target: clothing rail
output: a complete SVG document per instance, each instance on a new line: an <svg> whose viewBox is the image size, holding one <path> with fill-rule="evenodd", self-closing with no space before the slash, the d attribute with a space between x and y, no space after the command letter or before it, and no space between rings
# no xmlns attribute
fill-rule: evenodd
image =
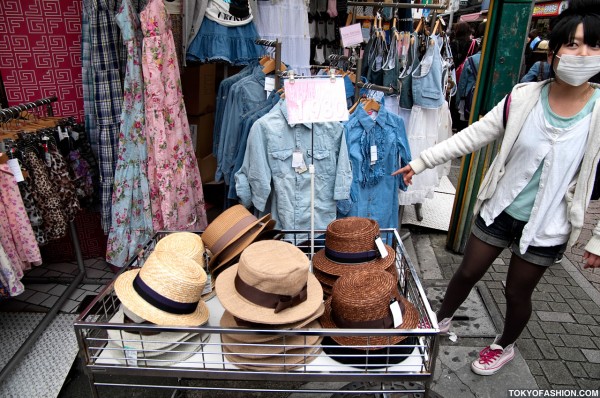
<svg viewBox="0 0 600 398"><path fill-rule="evenodd" d="M271 47L275 49L275 85L276 89L280 89L280 79L279 74L281 70L281 42L277 39L275 40L257 39L256 38L255 43L266 47Z"/></svg>
<svg viewBox="0 0 600 398"><path fill-rule="evenodd" d="M70 234L77 262L79 272L71 282L67 288L52 307L49 312L45 315L12 357L2 369L0 372L0 384L2 384L16 366L28 352L54 318L64 303L73 293L82 281L84 281L85 271L83 260L76 229L74 221L69 222ZM57 101L57 97L53 96L32 102L11 107L0 110L0 114L3 119L0 121L3 123L15 118L19 117L22 111L42 106L47 106L47 112L49 116L53 115L51 103Z"/></svg>
<svg viewBox="0 0 600 398"><path fill-rule="evenodd" d="M381 86L370 83L357 82L356 84L359 88L363 88L367 89L372 90L383 92L387 94L393 94L395 90L391 87Z"/></svg>
<svg viewBox="0 0 600 398"><path fill-rule="evenodd" d="M363 1L348 1L347 6L363 6L382 7L395 8L393 9L402 8L423 8L439 10L444 10L448 8L446 2L438 4L418 4L396 3L373 2Z"/></svg>

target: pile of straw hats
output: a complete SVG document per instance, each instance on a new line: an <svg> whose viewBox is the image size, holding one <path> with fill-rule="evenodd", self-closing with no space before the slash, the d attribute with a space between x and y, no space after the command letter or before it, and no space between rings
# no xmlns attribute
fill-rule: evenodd
<svg viewBox="0 0 600 398"><path fill-rule="evenodd" d="M318 251L313 258L313 271L316 277L322 285L326 297L331 295L333 286L338 277L351 272L370 270L384 270L397 278L395 263L395 250L386 244L382 244L388 254L383 258L376 244L376 239L380 238L380 231L378 223L372 219L357 217L350 217L336 220L328 225L325 236L325 248Z"/></svg>
<svg viewBox="0 0 600 398"><path fill-rule="evenodd" d="M262 234L273 229L275 221L271 219L270 213L259 219L258 219L242 205L235 205L226 210L222 213L210 224L206 228L202 235L202 239L207 248L210 252L210 259L208 265L208 269L214 279L220 273L235 262L244 249L253 242L259 239Z"/></svg>
<svg viewBox="0 0 600 398"><path fill-rule="evenodd" d="M243 251L237 263L223 271L216 280L216 290L218 299L226 310L219 323L225 328L249 327L274 332L255 334L222 333L222 348L228 361L243 369L272 371L289 370L309 363L320 353L321 336L283 336L277 332L286 329L295 329L303 327L320 328L317 318L323 314L324 308L322 301L323 293L319 282L309 271L309 260L303 252L292 244L280 241L260 241L252 244Z"/></svg>
<svg viewBox="0 0 600 398"><path fill-rule="evenodd" d="M324 328L353 329L414 329L418 326L419 315L416 307L398 292L397 280L389 273L382 270L363 270L346 274L338 278L333 287L332 295L325 303L325 311L320 320ZM411 351L413 347L390 347L398 344L407 339L406 335L391 334L383 336L366 336L362 335L336 336L331 336L331 345L326 345L325 351L339 361L351 364L363 364L367 361L371 364L387 364L396 363L406 358L406 354ZM394 314L392 308L395 304L401 312L401 319ZM379 349L382 355L375 355Z"/></svg>

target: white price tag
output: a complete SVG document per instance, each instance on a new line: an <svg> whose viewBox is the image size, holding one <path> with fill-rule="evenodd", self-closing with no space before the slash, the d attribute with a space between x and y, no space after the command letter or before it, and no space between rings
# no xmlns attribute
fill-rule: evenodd
<svg viewBox="0 0 600 398"><path fill-rule="evenodd" d="M370 155L371 161L370 159L370 164L373 165L376 163L377 159L377 147L376 145L372 145L370 148Z"/></svg>
<svg viewBox="0 0 600 398"><path fill-rule="evenodd" d="M275 78L273 77L266 77L265 79L265 83L264 88L267 93L268 94L275 89Z"/></svg>
<svg viewBox="0 0 600 398"><path fill-rule="evenodd" d="M9 159L7 163L12 173L15 178L16 182L19 182L24 181L24 178L20 167L17 159Z"/></svg>
<svg viewBox="0 0 600 398"><path fill-rule="evenodd" d="M138 360L137 350L127 346L124 346L125 359L126 359L127 366L137 366L137 358Z"/></svg>
<svg viewBox="0 0 600 398"><path fill-rule="evenodd" d="M375 241L377 247L380 253L382 259L388 256L388 253L386 248L381 238L382 237L377 237Z"/></svg>
<svg viewBox="0 0 600 398"><path fill-rule="evenodd" d="M74 141L77 141L79 138L79 133L77 131L71 130L71 136Z"/></svg>
<svg viewBox="0 0 600 398"><path fill-rule="evenodd" d="M396 299L393 299L391 303L390 304L390 311L391 309L394 324L394 328L396 328L402 324L403 323L403 319L401 309L399 303Z"/></svg>
<svg viewBox="0 0 600 398"><path fill-rule="evenodd" d="M69 137L68 133L66 129L67 128L61 128L61 126L59 126L57 127L59 138L59 140L68 139Z"/></svg>
<svg viewBox="0 0 600 398"><path fill-rule="evenodd" d="M45 157L45 161L48 167L51 167L52 163L51 157L49 153L47 152L45 152L44 157Z"/></svg>
<svg viewBox="0 0 600 398"><path fill-rule="evenodd" d="M305 166L305 161L304 163L303 155L301 151L294 151L293 154L292 163L292 167L297 168L301 168L299 167Z"/></svg>
<svg viewBox="0 0 600 398"><path fill-rule="evenodd" d="M207 275L207 280L204 286L204 288L202 294L203 296L212 292L211 274L209 272Z"/></svg>

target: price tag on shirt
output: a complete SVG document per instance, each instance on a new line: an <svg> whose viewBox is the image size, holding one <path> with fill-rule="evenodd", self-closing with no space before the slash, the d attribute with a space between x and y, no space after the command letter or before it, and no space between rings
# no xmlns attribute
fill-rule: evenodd
<svg viewBox="0 0 600 398"><path fill-rule="evenodd" d="M392 313L394 328L396 328L402 324L403 323L403 319L401 309L399 303L396 299L392 299L390 303L390 309Z"/></svg>
<svg viewBox="0 0 600 398"><path fill-rule="evenodd" d="M17 159L9 159L7 163L12 173L15 178L16 182L20 182L24 181L24 178L19 164Z"/></svg>
<svg viewBox="0 0 600 398"><path fill-rule="evenodd" d="M304 166L305 166L305 162L304 161L302 152L298 150L297 150L293 152L292 165L292 167L297 168Z"/></svg>
<svg viewBox="0 0 600 398"><path fill-rule="evenodd" d="M61 128L61 126L59 126L57 127L59 138L59 140L68 139L69 137L68 132L66 128Z"/></svg>
<svg viewBox="0 0 600 398"><path fill-rule="evenodd" d="M388 256L388 253L386 248L381 238L382 237L377 237L375 241L377 247L380 253L382 259Z"/></svg>
<svg viewBox="0 0 600 398"><path fill-rule="evenodd" d="M265 83L264 88L267 93L267 95L275 89L275 78L271 77L265 77Z"/></svg>
<svg viewBox="0 0 600 398"><path fill-rule="evenodd" d="M377 147L376 145L372 145L370 148L370 164L373 165L376 163L377 159Z"/></svg>

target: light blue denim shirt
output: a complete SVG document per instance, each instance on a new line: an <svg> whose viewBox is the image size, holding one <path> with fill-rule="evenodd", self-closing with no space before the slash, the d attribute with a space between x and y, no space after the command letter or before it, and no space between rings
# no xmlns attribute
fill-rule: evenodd
<svg viewBox="0 0 600 398"><path fill-rule="evenodd" d="M387 111L383 105L374 119L359 105L348 122L344 126L353 175L353 179L349 200L338 201L338 217L352 216L365 217L376 220L381 228L398 228L398 189L407 190L401 176L391 176L392 172L406 165L412 160L403 120L399 116ZM376 146L377 160L372 164L371 146Z"/></svg>
<svg viewBox="0 0 600 398"><path fill-rule="evenodd" d="M315 229L326 229L327 225L336 218L336 201L349 198L352 175L342 124L337 122L289 125L285 101L281 100L280 106L255 122L250 131L243 165L235 176L237 194L242 204L247 207L253 204L258 211L265 211L267 201L271 195L271 213L277 228L289 230L308 230L310 226L311 203L310 196L310 174L308 170L301 173L297 172L292 165L294 151L299 151L307 167L314 159L315 173L314 205L315 211Z"/></svg>
<svg viewBox="0 0 600 398"><path fill-rule="evenodd" d="M222 129L223 116L230 90L233 84L245 77L249 76L253 71L255 67L255 64L247 66L238 73L222 81L219 86L216 99L215 118L213 133L213 154L217 156L221 129Z"/></svg>
<svg viewBox="0 0 600 398"><path fill-rule="evenodd" d="M441 54L440 40L439 36L431 36L427 39L428 43L426 52L418 66L412 72L412 92L414 105L420 106L424 108L434 109L442 106L445 101L444 89L442 86L442 70L443 64Z"/></svg>
<svg viewBox="0 0 600 398"><path fill-rule="evenodd" d="M242 79L233 85L230 90L228 103L224 113L221 133L219 139L219 148L217 154L217 169L215 175L215 181L219 181L223 180L228 184L234 166L235 156L238 146L243 120L242 116L252 110L258 109L263 106L267 97L264 89L265 81L265 75L262 71L262 66L256 66L251 75Z"/></svg>

